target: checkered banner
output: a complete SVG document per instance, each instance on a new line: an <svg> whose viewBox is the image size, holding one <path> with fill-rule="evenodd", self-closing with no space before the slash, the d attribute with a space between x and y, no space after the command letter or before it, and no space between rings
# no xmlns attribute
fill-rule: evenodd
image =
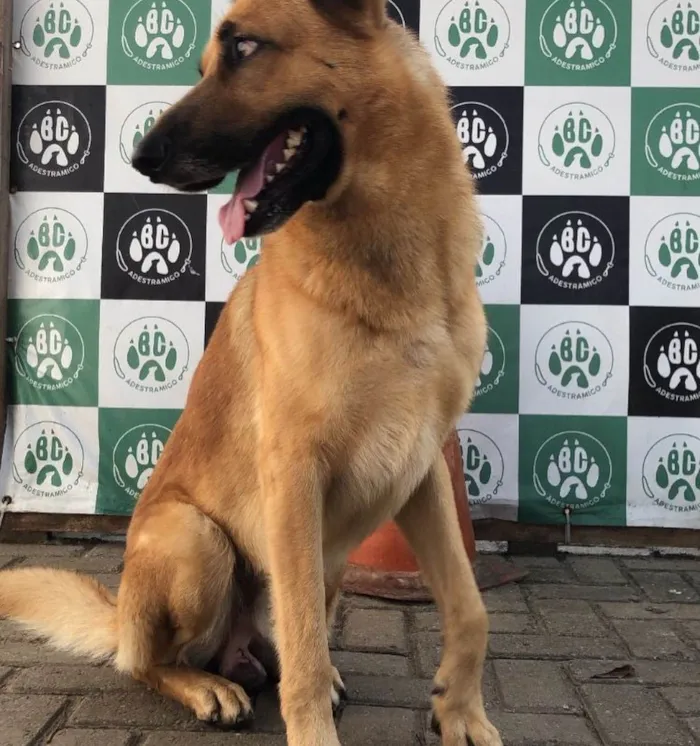
<svg viewBox="0 0 700 746"><path fill-rule="evenodd" d="M417 33L452 90L455 131L477 184L486 233L477 275L491 330L472 411L459 422L465 476L474 516L562 524L568 511L574 524L700 528L700 0L388 0L391 16ZM130 514L184 405L190 379L228 293L259 257L260 241L242 240L229 247L223 240L215 215L232 190L231 180L208 194L188 196L151 184L129 167L130 153L159 115L197 81L198 54L228 0L15 0L9 332L10 398L0 484L18 511Z"/></svg>

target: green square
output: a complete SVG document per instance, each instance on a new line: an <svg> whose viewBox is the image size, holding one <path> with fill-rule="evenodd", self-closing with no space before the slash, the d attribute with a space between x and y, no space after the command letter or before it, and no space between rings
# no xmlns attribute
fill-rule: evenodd
<svg viewBox="0 0 700 746"><path fill-rule="evenodd" d="M584 3L574 3L570 0L528 0L526 14L526 58L525 73L526 85L567 86L626 86L630 85L631 49L631 0L588 0Z"/></svg>
<svg viewBox="0 0 700 746"><path fill-rule="evenodd" d="M100 408L98 421L99 443L99 464L96 512L100 514L131 514L139 495L146 483L182 410L120 409Z"/></svg>
<svg viewBox="0 0 700 746"><path fill-rule="evenodd" d="M489 328L488 346L482 365L470 411L476 413L518 413L519 391L520 308L518 305L486 305L486 311Z"/></svg>
<svg viewBox="0 0 700 746"><path fill-rule="evenodd" d="M543 524L566 523L565 508L570 507L571 524L588 525L626 525L627 423L625 417L549 416L534 415L519 417L519 498L518 521Z"/></svg>
<svg viewBox="0 0 700 746"><path fill-rule="evenodd" d="M12 404L82 407L98 405L98 359L100 304L98 300L9 300L7 306L9 373L9 396Z"/></svg>
<svg viewBox="0 0 700 746"><path fill-rule="evenodd" d="M700 197L700 88L669 89L665 88L634 88L632 92L632 142L631 165L631 195Z"/></svg>
<svg viewBox="0 0 700 746"><path fill-rule="evenodd" d="M110 0L109 16L107 74L108 84L141 85L189 85L197 82L199 57L210 35L211 25L211 0Z"/></svg>
<svg viewBox="0 0 700 746"><path fill-rule="evenodd" d="M238 173L237 171L228 174L224 180L218 185L210 190L209 191L210 194L219 194L232 195L237 182Z"/></svg>

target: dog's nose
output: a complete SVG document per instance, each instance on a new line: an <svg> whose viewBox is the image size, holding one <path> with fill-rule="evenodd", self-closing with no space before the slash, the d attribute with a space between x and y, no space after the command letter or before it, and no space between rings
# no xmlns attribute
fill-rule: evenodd
<svg viewBox="0 0 700 746"><path fill-rule="evenodd" d="M132 157L132 166L143 175L148 176L153 176L159 173L171 155L172 149L172 142L167 135L157 134L154 132L146 136L138 145Z"/></svg>

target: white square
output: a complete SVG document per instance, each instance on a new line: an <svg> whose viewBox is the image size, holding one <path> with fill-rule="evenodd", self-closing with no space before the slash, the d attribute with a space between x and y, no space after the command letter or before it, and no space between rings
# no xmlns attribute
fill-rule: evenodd
<svg viewBox="0 0 700 746"><path fill-rule="evenodd" d="M421 4L420 39L431 55L435 65L448 86L516 86L524 84L525 28L525 2L509 2L501 0L424 0Z"/></svg>
<svg viewBox="0 0 700 746"><path fill-rule="evenodd" d="M98 438L98 408L82 407L71 408L40 406L9 406L7 412L7 425L4 442L0 482L4 494L12 498L11 510L19 512L34 512L88 514L95 513L98 476L99 453Z"/></svg>
<svg viewBox="0 0 700 746"><path fill-rule="evenodd" d="M630 188L630 144L631 92L629 88L609 87L590 88L542 87L526 87L524 93L523 160L523 194L628 195Z"/></svg>
<svg viewBox="0 0 700 746"><path fill-rule="evenodd" d="M686 307L696 307L700 299L700 202L697 198L685 197L630 197L630 248L629 293L630 305Z"/></svg>
<svg viewBox="0 0 700 746"><path fill-rule="evenodd" d="M627 525L700 529L700 418L653 418L633 417L628 419L627 446L628 459L627 472Z"/></svg>
<svg viewBox="0 0 700 746"><path fill-rule="evenodd" d="M211 5L211 25L212 33L235 2L235 0L212 0Z"/></svg>
<svg viewBox="0 0 700 746"><path fill-rule="evenodd" d="M109 2L89 0L35 0L14 0L13 21L13 39L19 41L20 47L13 50L12 73L13 83L23 85L104 85L106 81L107 55L107 36L109 13Z"/></svg>
<svg viewBox="0 0 700 746"><path fill-rule="evenodd" d="M477 284L483 302L489 304L519 304L521 299L522 211L522 197L506 195L479 195L478 199L484 228L484 239L477 272Z"/></svg>
<svg viewBox="0 0 700 746"><path fill-rule="evenodd" d="M145 134L152 128L160 114L180 99L190 88L186 86L125 86L109 85L106 90L105 161L105 192L166 193L174 194L178 191L166 185L153 183L134 169L131 164L131 156L136 145Z"/></svg>
<svg viewBox="0 0 700 746"><path fill-rule="evenodd" d="M632 41L631 82L634 87L698 87L700 79L700 59L691 59L691 55L700 54L700 31L697 27L700 8L696 2L680 2L676 0L633 0L632 5Z"/></svg>
<svg viewBox="0 0 700 746"><path fill-rule="evenodd" d="M103 223L103 193L18 192L10 197L12 259L9 264L8 296L12 298L99 299L101 278Z"/></svg>
<svg viewBox="0 0 700 746"><path fill-rule="evenodd" d="M207 301L225 302L234 288L246 271L256 264L259 259L262 243L261 238L244 238L229 246L225 241L218 220L219 209L230 199L230 195L209 195L207 215L207 265L205 297Z"/></svg>
<svg viewBox="0 0 700 746"><path fill-rule="evenodd" d="M521 307L520 392L520 412L524 414L585 415L626 416L628 409L629 347L629 310L627 306L560 306L526 305Z"/></svg>
<svg viewBox="0 0 700 746"><path fill-rule="evenodd" d="M100 407L163 409L183 409L193 373L203 353L205 304L199 302L137 301L102 300L100 318L99 401Z"/></svg>
<svg viewBox="0 0 700 746"><path fill-rule="evenodd" d="M462 454L462 463L470 505L470 512L473 519L490 518L517 520L518 508L519 439L518 416L509 414L465 414L460 419L457 426Z"/></svg>

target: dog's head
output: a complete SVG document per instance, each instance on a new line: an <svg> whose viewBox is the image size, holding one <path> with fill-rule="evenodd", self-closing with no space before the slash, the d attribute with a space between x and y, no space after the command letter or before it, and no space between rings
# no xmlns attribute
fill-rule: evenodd
<svg viewBox="0 0 700 746"><path fill-rule="evenodd" d="M362 115L364 72L372 47L386 30L385 0L236 0L207 44L200 63L201 81L162 116L133 154L133 166L156 183L166 184L183 191L201 191L219 184L229 172L240 171L234 195L219 215L227 241L275 231L307 202L325 199L334 188L339 189L347 171L348 134L353 118Z"/></svg>

